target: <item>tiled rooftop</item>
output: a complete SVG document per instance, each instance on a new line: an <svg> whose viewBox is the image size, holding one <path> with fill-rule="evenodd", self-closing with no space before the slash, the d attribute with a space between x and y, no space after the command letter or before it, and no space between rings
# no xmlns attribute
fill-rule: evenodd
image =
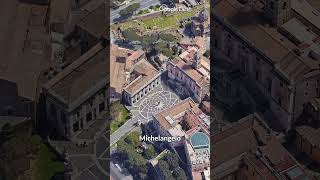
<svg viewBox="0 0 320 180"><path fill-rule="evenodd" d="M121 48L116 45L112 44L111 49L110 66L112 70L111 73L111 84L110 86L115 89L116 92L120 94L122 91L126 82L126 76L125 72L126 60L129 55L129 54L133 53L133 51L128 49Z"/></svg>
<svg viewBox="0 0 320 180"><path fill-rule="evenodd" d="M143 50L139 49L139 50L132 52L131 55L129 55L126 61L125 68L128 72L130 70L135 63L134 61L141 57L143 55L144 55L145 52Z"/></svg>
<svg viewBox="0 0 320 180"><path fill-rule="evenodd" d="M108 78L109 67L105 57L107 53L102 45L99 42L98 44L85 53L81 57L44 85L45 89L47 89L55 95L62 100L68 105L76 100L81 96L85 94L88 90L96 85L101 81Z"/></svg>
<svg viewBox="0 0 320 180"><path fill-rule="evenodd" d="M193 68L191 64L186 63L185 61L178 57L177 57L171 61L172 64L176 66L181 70L184 72L199 85L202 86L209 85L209 81L203 75Z"/></svg>
<svg viewBox="0 0 320 180"><path fill-rule="evenodd" d="M258 143L257 136L254 134L257 133L262 141L268 136L268 132L269 130L266 126L262 125L255 115L251 115L244 118L240 121L231 125L231 126L227 127L220 132L212 135L210 139L213 143L212 145L215 149L213 154L214 158L214 162L213 167L218 166L223 163L240 155L245 152L254 151L258 148ZM230 151L225 151L226 148Z"/></svg>
<svg viewBox="0 0 320 180"><path fill-rule="evenodd" d="M138 63L134 65L134 72L139 75L138 77L129 84L126 86L124 90L130 94L134 94L138 92L141 87L145 86L148 82L157 76L161 75L160 74L160 72L151 65L147 60L143 59L138 62Z"/></svg>
<svg viewBox="0 0 320 180"><path fill-rule="evenodd" d="M164 110L154 115L154 116L159 123L163 128L168 129L168 130L172 128L172 125L168 122L169 121L165 118L169 116L171 117L174 117L179 114L184 112L187 110L192 108L196 106L196 104L189 98L188 98L184 100L171 107Z"/></svg>

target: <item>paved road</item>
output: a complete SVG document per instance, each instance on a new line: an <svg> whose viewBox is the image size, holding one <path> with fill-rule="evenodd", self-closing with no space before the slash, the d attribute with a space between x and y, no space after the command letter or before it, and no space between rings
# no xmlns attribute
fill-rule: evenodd
<svg viewBox="0 0 320 180"><path fill-rule="evenodd" d="M171 106L179 101L179 97L172 92L163 84L162 84L156 88L152 92L142 99L139 104L133 107L130 107L130 111L133 117L129 120L110 136L110 145L114 144L123 136L128 132L136 130L137 126L135 124L139 119L143 124L151 120L153 114ZM130 176L124 176L115 166L111 161L110 163L111 177L117 180L130 179Z"/></svg>
<svg viewBox="0 0 320 180"><path fill-rule="evenodd" d="M111 11L110 18L110 22L113 23L115 19L116 19L120 17L119 12L124 9L130 5L134 3L140 3L140 7L138 11L141 9L148 8L146 7L153 6L161 3L160 2L159 0L135 0L133 1L132 2L118 8L118 9Z"/></svg>
<svg viewBox="0 0 320 180"><path fill-rule="evenodd" d="M131 119L130 119L123 125L110 136L110 145L112 145L117 142L120 138L132 129L134 128L136 121L137 123L137 118L133 118Z"/></svg>
<svg viewBox="0 0 320 180"><path fill-rule="evenodd" d="M68 156L66 157L72 166L72 180L97 180L108 179L108 171L107 167L110 159L109 154L110 149L109 146L109 141L105 133L106 121L104 120L96 120L90 127L88 130L84 130L74 138L74 141L51 141L52 146L59 152L62 153L64 150ZM76 145L78 144L82 144L85 140L87 146Z"/></svg>

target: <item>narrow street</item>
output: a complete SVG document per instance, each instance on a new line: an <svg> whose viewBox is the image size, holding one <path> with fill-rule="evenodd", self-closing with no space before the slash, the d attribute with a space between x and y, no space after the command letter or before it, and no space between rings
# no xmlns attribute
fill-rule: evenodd
<svg viewBox="0 0 320 180"><path fill-rule="evenodd" d="M119 18L120 17L119 12L129 6L135 3L140 3L140 8L136 11L138 11L145 8L159 4L160 4L160 1L158 0L135 0L125 5L118 8L118 9L111 11L110 17L110 21L112 25L113 24L115 19Z"/></svg>

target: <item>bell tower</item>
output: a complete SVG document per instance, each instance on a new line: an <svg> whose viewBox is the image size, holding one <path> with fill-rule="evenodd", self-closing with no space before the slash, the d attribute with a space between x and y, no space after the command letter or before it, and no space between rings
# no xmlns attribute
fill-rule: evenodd
<svg viewBox="0 0 320 180"><path fill-rule="evenodd" d="M291 0L266 0L265 8L264 13L266 18L269 19L273 27L278 27L284 24L290 20L291 18Z"/></svg>

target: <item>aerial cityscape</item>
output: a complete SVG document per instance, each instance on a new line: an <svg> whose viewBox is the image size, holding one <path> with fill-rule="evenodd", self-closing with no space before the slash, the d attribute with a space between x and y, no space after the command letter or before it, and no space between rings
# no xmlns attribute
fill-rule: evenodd
<svg viewBox="0 0 320 180"><path fill-rule="evenodd" d="M102 0L2 0L0 7L0 122L0 180L198 180L320 180L320 0Z"/></svg>
<svg viewBox="0 0 320 180"><path fill-rule="evenodd" d="M112 179L210 179L210 41L210 1L186 1L180 2L168 1L164 2L156 1L140 1L136 0L111 10L110 20L111 24L110 29L111 52L110 65L110 111L111 118L110 125L110 174ZM114 0L115 4L120 2Z"/></svg>

